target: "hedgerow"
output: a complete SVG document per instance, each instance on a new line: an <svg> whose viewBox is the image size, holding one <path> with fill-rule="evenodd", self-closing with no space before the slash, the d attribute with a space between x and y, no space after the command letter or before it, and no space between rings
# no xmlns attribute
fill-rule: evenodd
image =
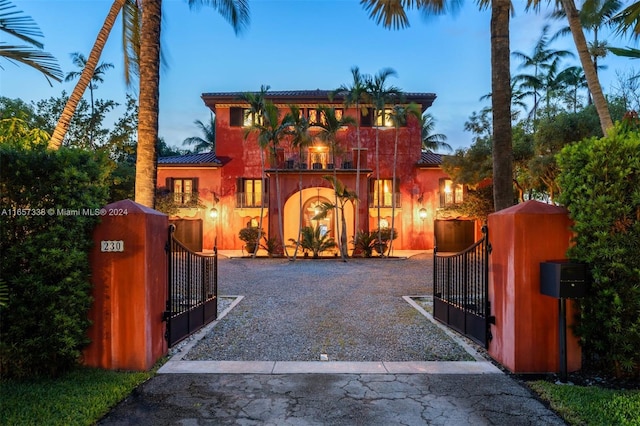
<svg viewBox="0 0 640 426"><path fill-rule="evenodd" d="M4 377L56 376L78 362L83 347L87 344L88 310L91 304L88 254L92 244L92 232L100 217L91 213L105 205L108 195L108 178L110 170L108 159L103 153L63 148L57 151L50 151L40 146L28 146L18 143L0 143L0 275L7 288L7 303L1 308L0 334L0 374Z"/></svg>
<svg viewBox="0 0 640 426"><path fill-rule="evenodd" d="M560 202L567 207L574 222L574 246L569 249L569 258L589 264L592 275L592 282L587 297L582 298L580 323L576 329L581 338L589 360L597 363L598 367L608 369L618 375L640 375L640 130L635 117L631 116L625 122L618 124L603 138L591 138L565 147L557 157L561 172L558 181L561 191Z"/></svg>

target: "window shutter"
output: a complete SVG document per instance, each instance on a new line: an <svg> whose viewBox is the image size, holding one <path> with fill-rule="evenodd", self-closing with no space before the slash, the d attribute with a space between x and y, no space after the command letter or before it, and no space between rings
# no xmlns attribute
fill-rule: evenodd
<svg viewBox="0 0 640 426"><path fill-rule="evenodd" d="M173 178L167 177L165 181L165 186L167 191L169 192L173 192Z"/></svg>
<svg viewBox="0 0 640 426"><path fill-rule="evenodd" d="M198 192L198 188L199 178L192 178L192 193L197 194Z"/></svg>
<svg viewBox="0 0 640 426"><path fill-rule="evenodd" d="M360 126L363 127L372 127L373 119L373 108L367 108L368 113L366 115L361 110L360 115Z"/></svg>
<svg viewBox="0 0 640 426"><path fill-rule="evenodd" d="M244 119L243 114L243 108L237 107L231 107L230 110L230 116L229 123L230 127L242 127Z"/></svg>

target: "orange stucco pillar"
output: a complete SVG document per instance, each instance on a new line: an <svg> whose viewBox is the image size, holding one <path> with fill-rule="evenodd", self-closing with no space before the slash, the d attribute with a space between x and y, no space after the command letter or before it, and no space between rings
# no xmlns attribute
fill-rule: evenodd
<svg viewBox="0 0 640 426"><path fill-rule="evenodd" d="M570 230L571 222L565 209L535 201L529 201L489 215L488 222L490 240L492 248L489 271L489 297L492 313L496 319L496 324L491 326L492 339L489 346L489 354L513 373L535 373L560 372L559 352L559 299L540 294L540 263L550 260L565 259L572 235ZM569 300L567 304L567 369L572 372L581 368L581 349L571 329L575 312L575 301Z"/></svg>
<svg viewBox="0 0 640 426"><path fill-rule="evenodd" d="M94 302L89 314L92 325L88 332L91 342L84 352L84 363L89 366L102 368L140 371L150 369L168 350L165 338L165 324L162 319L167 297L167 262L165 248L168 236L168 216L127 199L105 206L100 223L93 233L94 246L90 255Z"/></svg>

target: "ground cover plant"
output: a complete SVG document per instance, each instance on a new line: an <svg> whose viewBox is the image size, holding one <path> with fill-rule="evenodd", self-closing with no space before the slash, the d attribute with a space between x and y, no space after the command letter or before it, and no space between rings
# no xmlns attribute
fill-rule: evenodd
<svg viewBox="0 0 640 426"><path fill-rule="evenodd" d="M593 425L604 426L608 425L627 426L640 424L640 390L609 389L596 386L582 386L560 385L544 381L529 382L529 386L541 396L544 400L549 401L551 407L571 425Z"/></svg>
<svg viewBox="0 0 640 426"><path fill-rule="evenodd" d="M0 423L7 425L35 425L39 424L56 425L86 425L93 424L102 417L114 406L128 395L139 385L151 377L155 372L120 372L86 368L77 368L55 379L43 378L19 381L3 379L0 383Z"/></svg>

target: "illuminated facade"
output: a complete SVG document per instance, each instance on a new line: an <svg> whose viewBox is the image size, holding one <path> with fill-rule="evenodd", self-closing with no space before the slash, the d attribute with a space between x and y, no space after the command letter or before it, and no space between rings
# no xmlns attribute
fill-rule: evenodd
<svg viewBox="0 0 640 426"><path fill-rule="evenodd" d="M311 145L302 149L294 148L287 137L282 140L274 158L260 148L255 134L244 135L251 120L247 103L240 100L241 93L204 93L201 98L216 116L216 152L158 159L158 187L171 194L172 199L181 207L171 219L182 226L183 238L194 241L193 247L211 251L216 240L219 249L242 249L244 244L237 235L242 227L257 226L262 213L263 227L268 237L279 238L281 226L285 243L297 238L300 220L303 226L320 226L334 238L339 225L336 213L320 221L312 219L320 202L334 202L334 191L324 176L333 174L352 191L356 190L356 174L360 164L359 199L357 206L347 202L345 210L349 240L353 237L356 223L359 229L371 231L378 227L378 217L382 226L391 226L395 206L394 226L399 233L393 248L403 250L425 250L434 247L434 222L441 206L462 201L463 189L452 184L440 167L441 155L422 151L421 128L418 118L409 117L407 125L395 129L388 119L389 109L375 118L370 107L366 113L344 105L343 98L337 96L330 102L328 90L268 92L265 98L277 105L281 119L289 110L289 105L297 105L310 123ZM318 125L323 119L319 106L334 107L337 117L350 116L360 123L360 145L355 124L337 131L337 149L333 150L318 137ZM423 113L437 97L431 93L406 93L406 102L418 103ZM394 151L396 160L395 182L393 178ZM263 185L263 158L265 180Z"/></svg>

